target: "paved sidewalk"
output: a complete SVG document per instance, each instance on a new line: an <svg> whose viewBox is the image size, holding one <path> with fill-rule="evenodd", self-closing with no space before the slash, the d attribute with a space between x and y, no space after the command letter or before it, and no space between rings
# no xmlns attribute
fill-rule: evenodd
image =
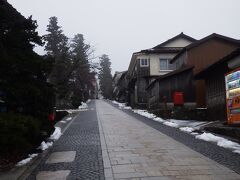
<svg viewBox="0 0 240 180"><path fill-rule="evenodd" d="M102 154L99 131L98 125L95 104L93 100L89 105L88 111L83 111L78 114L76 118L69 122L69 126L60 138L60 139L55 142L49 153L34 170L31 174L27 179L30 180L67 180L77 180L86 179L91 180L104 179L104 172Z"/></svg>
<svg viewBox="0 0 240 180"><path fill-rule="evenodd" d="M103 101L98 101L96 101L96 105L99 123L101 139L101 143L103 148L103 157L105 168L104 170L106 179L150 179L164 180L177 179L206 180L210 179L223 180L240 180L240 175L193 150L149 126Z"/></svg>

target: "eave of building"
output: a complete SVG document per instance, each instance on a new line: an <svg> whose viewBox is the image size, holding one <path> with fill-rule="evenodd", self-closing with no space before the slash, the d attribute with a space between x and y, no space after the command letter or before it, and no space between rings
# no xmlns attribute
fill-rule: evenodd
<svg viewBox="0 0 240 180"><path fill-rule="evenodd" d="M201 39L191 44L190 44L182 49L170 62L171 63L172 63L178 59L184 52L191 50L191 49L196 47L212 39L218 39L229 42L235 44L239 45L240 47L240 41L236 39L235 39L225 36L218 34L214 33Z"/></svg>
<svg viewBox="0 0 240 180"><path fill-rule="evenodd" d="M207 74L211 71L214 71L215 68L220 65L224 63L226 63L230 60L238 56L240 56L240 48L238 48L236 49L229 54L222 58L220 60L213 64L207 67L203 70L194 76L195 79L203 79L207 76L209 75Z"/></svg>
<svg viewBox="0 0 240 180"><path fill-rule="evenodd" d="M186 66L182 68L181 68L166 74L161 76L158 77L160 78L158 78L151 83L149 85L146 89L147 89L151 88L154 84L160 80L171 77L172 76L177 75L181 73L194 68L194 66Z"/></svg>

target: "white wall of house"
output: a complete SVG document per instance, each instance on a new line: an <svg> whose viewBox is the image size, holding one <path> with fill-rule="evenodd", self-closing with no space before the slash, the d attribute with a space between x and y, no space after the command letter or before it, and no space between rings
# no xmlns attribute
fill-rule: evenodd
<svg viewBox="0 0 240 180"><path fill-rule="evenodd" d="M137 65L139 59L150 59L150 64L149 62L150 70L150 75L152 76L156 76L163 75L172 71L173 70L161 70L160 67L160 59L172 59L175 55L176 57L177 53L162 53L158 54L140 54L136 55L136 59L134 67ZM190 41L183 38L178 38L168 43L161 47L184 47L192 43Z"/></svg>
<svg viewBox="0 0 240 180"><path fill-rule="evenodd" d="M188 40L183 38L177 38L179 39L175 39L175 40L168 43L161 47L184 47L192 43Z"/></svg>
<svg viewBox="0 0 240 180"><path fill-rule="evenodd" d="M154 54L150 55L150 75L153 76L163 75L169 72L171 72L171 70L161 70L160 67L160 59L171 59L177 54L175 53L164 53L162 54Z"/></svg>

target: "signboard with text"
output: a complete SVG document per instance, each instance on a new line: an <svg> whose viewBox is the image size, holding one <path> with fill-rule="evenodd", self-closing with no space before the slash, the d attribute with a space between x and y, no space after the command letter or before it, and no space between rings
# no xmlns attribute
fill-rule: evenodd
<svg viewBox="0 0 240 180"><path fill-rule="evenodd" d="M234 71L225 75L226 91L226 98L228 123L231 124L240 123L240 69L238 69Z"/></svg>

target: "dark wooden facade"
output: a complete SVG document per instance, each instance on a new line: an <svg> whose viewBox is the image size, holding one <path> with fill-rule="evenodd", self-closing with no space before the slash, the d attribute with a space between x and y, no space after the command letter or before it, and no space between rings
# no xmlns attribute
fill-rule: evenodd
<svg viewBox="0 0 240 180"><path fill-rule="evenodd" d="M161 109L163 105L164 101L164 97L166 97L167 104L171 105L172 107L173 103L173 93L176 92L183 92L184 96L184 102L188 104L194 105L195 101L195 93L194 88L195 90L195 85L193 79L193 67L187 67L180 70L175 71L165 75L159 78L152 84L147 88L148 94L148 108L151 109Z"/></svg>
<svg viewBox="0 0 240 180"><path fill-rule="evenodd" d="M238 49L221 59L216 63L206 68L195 76L195 79L200 79L205 80L206 86L206 92L207 112L207 116L208 120L218 120L225 121L227 120L226 107L226 95L225 78L225 74L233 70L229 68L228 63L231 59L237 56L240 56L240 49ZM234 68L240 67L240 63L239 61L239 65Z"/></svg>
<svg viewBox="0 0 240 180"><path fill-rule="evenodd" d="M220 66L216 68L214 72L209 72L208 76L205 80L206 84L206 94L207 110L207 114L208 120L218 120L225 121L226 119L226 97L225 80L224 75L228 70L227 66L223 64L223 65Z"/></svg>
<svg viewBox="0 0 240 180"><path fill-rule="evenodd" d="M188 46L181 52L172 60L173 64L178 68L184 67L187 66L194 66L193 73L193 75L195 75L207 67L213 64L218 61L222 58L236 49L240 46L239 41L223 36L215 34L213 34ZM206 107L206 85L204 80L196 80L195 83L196 89L195 87L196 101L198 107Z"/></svg>

